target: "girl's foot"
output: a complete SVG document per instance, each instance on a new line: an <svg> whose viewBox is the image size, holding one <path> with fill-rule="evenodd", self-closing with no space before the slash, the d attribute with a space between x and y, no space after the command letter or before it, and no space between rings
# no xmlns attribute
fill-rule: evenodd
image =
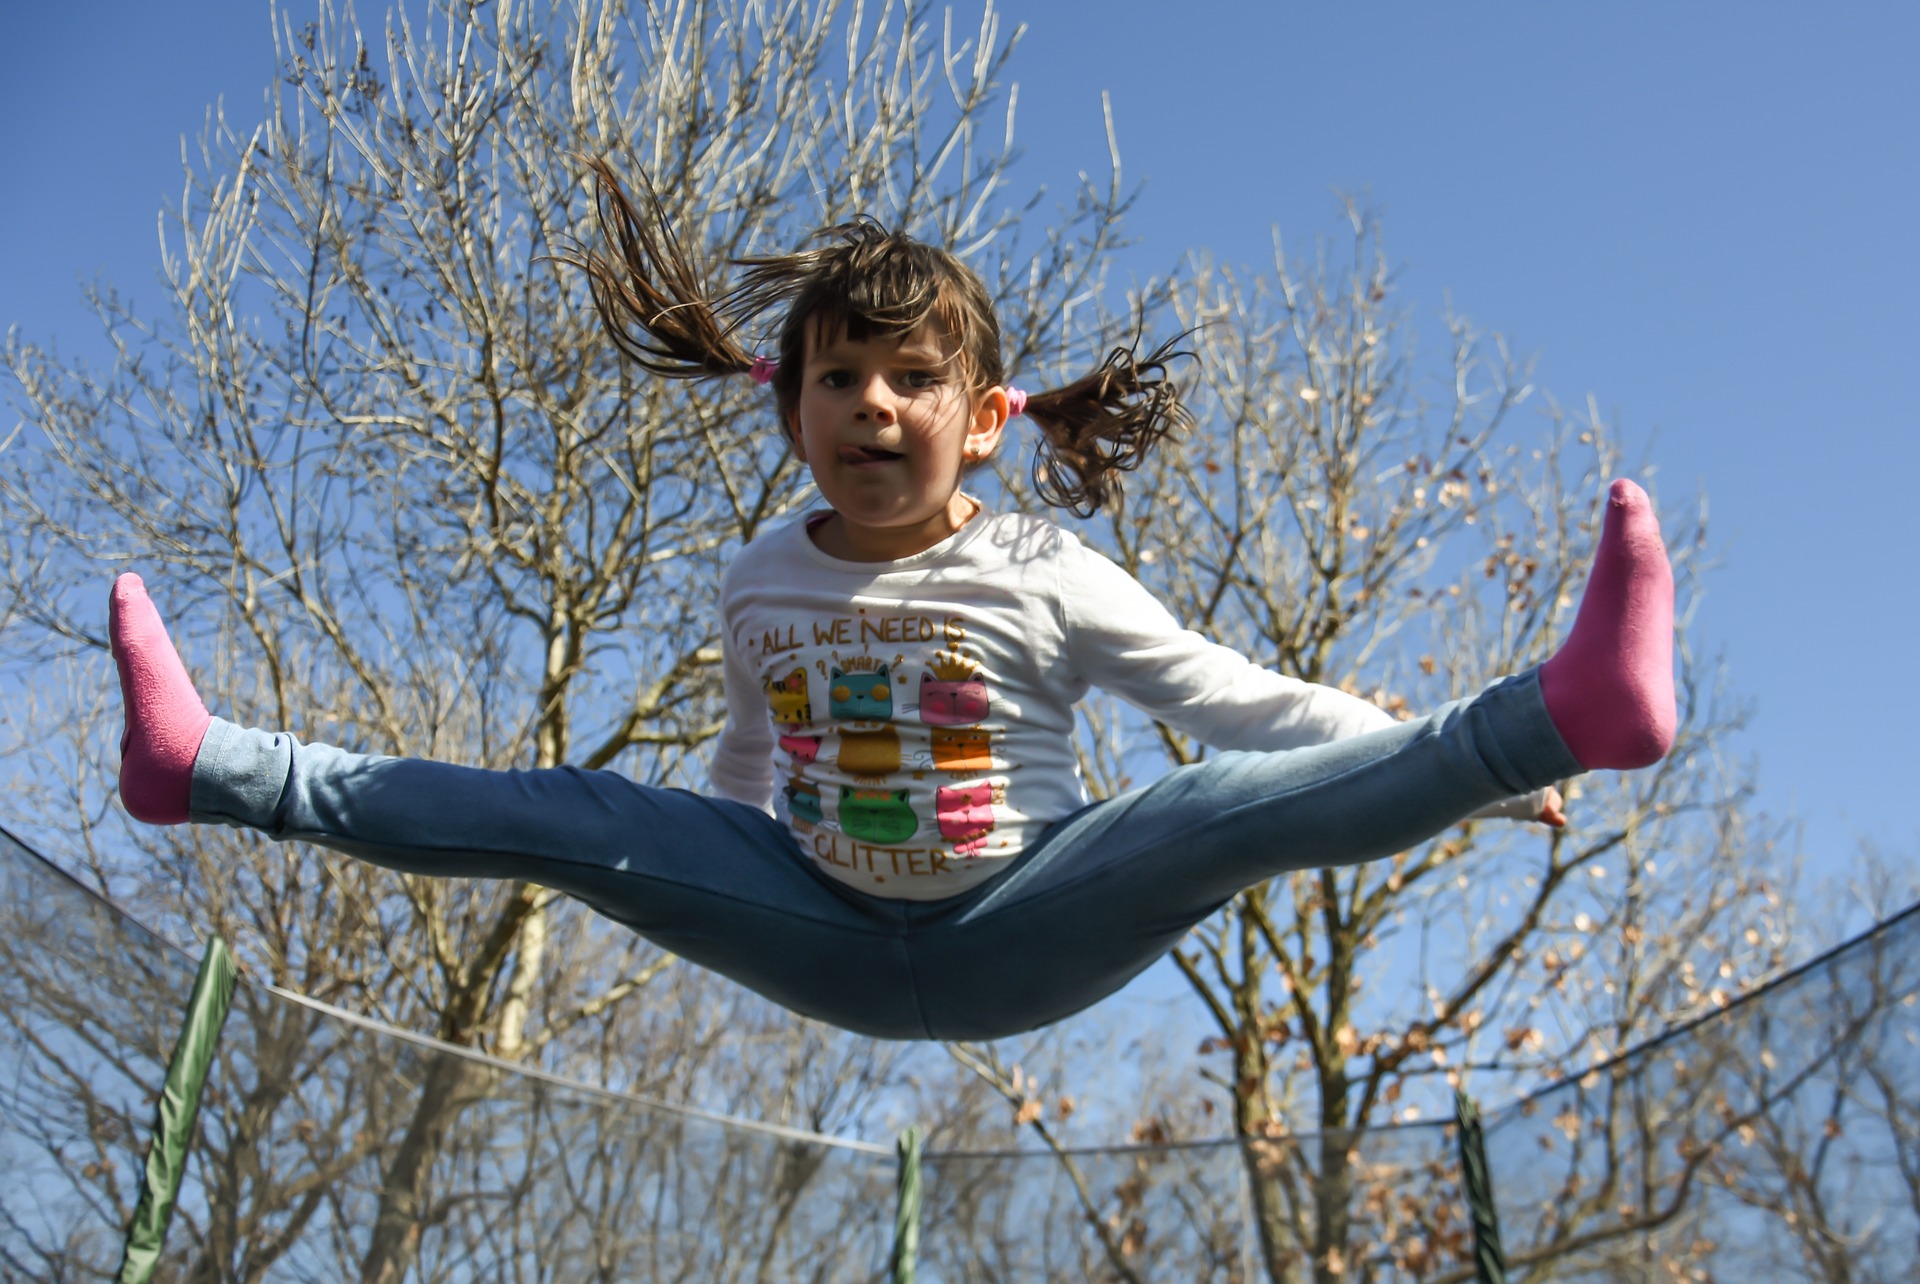
<svg viewBox="0 0 1920 1284"><path fill-rule="evenodd" d="M1661 759L1672 745L1677 721L1672 666L1674 593L1672 575L1654 510L1643 489L1622 478L1612 483L1601 540L1571 634L1540 670L1540 685L1549 715L1576 760L1586 769L1643 767Z"/></svg>
<svg viewBox="0 0 1920 1284"><path fill-rule="evenodd" d="M126 725L121 744L120 792L126 811L139 820L155 824L179 824L188 819L193 762L212 719L197 694L138 575L129 573L117 578L110 597L110 639L122 689Z"/></svg>

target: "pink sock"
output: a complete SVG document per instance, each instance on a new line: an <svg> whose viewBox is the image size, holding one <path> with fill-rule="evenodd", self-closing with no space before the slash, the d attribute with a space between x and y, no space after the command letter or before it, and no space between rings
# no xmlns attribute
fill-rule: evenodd
<svg viewBox="0 0 1920 1284"><path fill-rule="evenodd" d="M1673 679L1673 582L1656 515L1644 490L1622 478L1612 483L1602 536L1571 634L1540 670L1541 689L1549 715L1576 760L1585 768L1629 769L1649 765L1664 756L1673 742L1677 719Z"/></svg>
<svg viewBox="0 0 1920 1284"><path fill-rule="evenodd" d="M120 794L128 814L152 824L179 824L188 819L193 762L212 719L197 694L138 575L129 573L116 579L110 599L110 641L120 678L126 721L121 747Z"/></svg>

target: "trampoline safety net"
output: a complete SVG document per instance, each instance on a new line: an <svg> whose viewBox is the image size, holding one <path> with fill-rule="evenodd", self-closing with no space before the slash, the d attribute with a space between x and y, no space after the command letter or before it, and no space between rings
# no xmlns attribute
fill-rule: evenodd
<svg viewBox="0 0 1920 1284"><path fill-rule="evenodd" d="M404 1225L408 1281L874 1281L892 1278L898 1168L895 1148L796 1133L611 1094L459 1053L242 981L217 1047L157 1281L363 1279L382 1213L409 1205L382 1186L425 1099L443 1104L444 1139L430 1166L430 1212ZM1920 1248L1920 914L1910 910L1727 1009L1619 1060L1516 1103L1484 1103L1486 1151L1509 1280L1911 1280ZM1453 1124L1373 1128L1360 1135L972 1155L925 1150L915 1281L1356 1279L1466 1282L1480 1278ZM193 982L196 964L0 832L0 1270L10 1280L112 1279L137 1199L158 1094ZM1264 1228L1255 1214L1254 1182L1280 1195Z"/></svg>

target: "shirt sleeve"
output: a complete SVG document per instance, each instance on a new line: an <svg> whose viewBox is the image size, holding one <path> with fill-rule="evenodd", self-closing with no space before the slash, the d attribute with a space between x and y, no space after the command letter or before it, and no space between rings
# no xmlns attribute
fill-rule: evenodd
<svg viewBox="0 0 1920 1284"><path fill-rule="evenodd" d="M710 762L710 782L713 793L773 814L774 769L772 760L774 741L771 720L758 680L740 651L723 607L723 689L728 718Z"/></svg>
<svg viewBox="0 0 1920 1284"><path fill-rule="evenodd" d="M1070 539L1059 586L1069 659L1079 677L1121 698L1151 716L1216 748L1275 751L1336 741L1394 725L1393 717L1370 703L1336 689L1276 673L1179 625L1170 612L1127 572L1097 552Z"/></svg>

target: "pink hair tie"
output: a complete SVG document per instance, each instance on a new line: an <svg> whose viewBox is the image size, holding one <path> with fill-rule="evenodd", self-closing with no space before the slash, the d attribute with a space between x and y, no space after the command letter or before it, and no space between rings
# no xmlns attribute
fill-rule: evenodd
<svg viewBox="0 0 1920 1284"><path fill-rule="evenodd" d="M1005 390L1008 403L1008 413L1010 418L1018 416L1024 413L1028 399L1028 395L1025 391L1009 386Z"/></svg>
<svg viewBox="0 0 1920 1284"><path fill-rule="evenodd" d="M757 383L763 385L770 383L775 376L778 366L777 360L763 356L755 357L748 372L753 380Z"/></svg>

